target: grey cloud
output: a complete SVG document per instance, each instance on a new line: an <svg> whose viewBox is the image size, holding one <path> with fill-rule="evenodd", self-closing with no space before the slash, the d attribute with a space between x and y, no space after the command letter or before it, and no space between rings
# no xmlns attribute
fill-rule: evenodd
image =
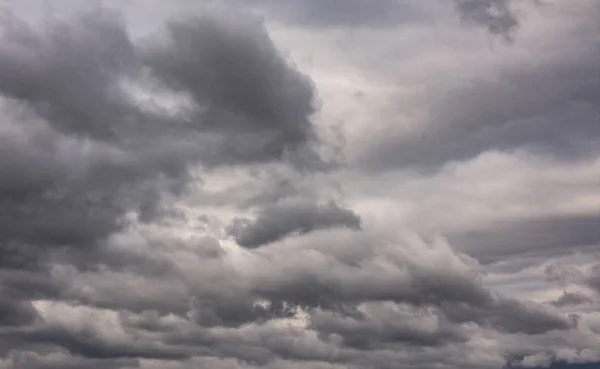
<svg viewBox="0 0 600 369"><path fill-rule="evenodd" d="M256 192L249 195L247 199L245 199L240 203L245 207L250 207L263 206L266 204L273 204L288 198L305 196L308 197L308 194L301 194L297 185L291 179L275 177L277 178L270 178L268 184L263 183L260 189L256 189Z"/></svg>
<svg viewBox="0 0 600 369"><path fill-rule="evenodd" d="M428 117L419 123L420 128L416 134L408 133L398 137L381 137L376 144L367 149L360 162L370 171L388 170L392 168L436 169L447 163L467 160L489 150L506 151L523 150L565 161L590 156L598 150L600 138L600 127L597 123L600 118L598 101L600 81L596 72L600 59L596 51L599 46L597 38L590 37L588 27L594 28L598 21L594 16L578 18L567 36L556 37L551 47L565 51L546 54L548 49L540 50L540 62L528 65L524 63L501 65L484 74L491 77L479 76L475 73L454 80L452 75L427 87L431 93L426 94Z"/></svg>
<svg viewBox="0 0 600 369"><path fill-rule="evenodd" d="M575 214L567 216L552 216L540 217L528 220L520 220L499 222L487 228L482 228L460 233L452 234L449 238L451 242L465 252L476 257L480 261L488 263L515 257L538 256L536 257L551 255L557 256L571 253L575 249L595 248L600 242L600 214Z"/></svg>
<svg viewBox="0 0 600 369"><path fill-rule="evenodd" d="M551 263L545 268L544 273L547 280L551 282L557 282L562 284L579 283L583 278L584 273L576 266L571 265L567 265L563 263Z"/></svg>
<svg viewBox="0 0 600 369"><path fill-rule="evenodd" d="M0 259L3 294L0 298L0 350L33 351L32 356L14 362L14 367L29 368L120 366L135 367L140 358L184 361L189 353L152 344L106 340L93 331L78 331L41 324L31 299L57 300L79 305L141 313L148 310L183 315L190 309L188 292L178 287L158 297L160 283L177 279L177 267L170 261L136 253L127 249L110 248L110 237L130 227L125 215L138 212L140 222L154 224L163 217L173 217L161 207L185 192L192 179L190 168L197 165L221 165L287 159L300 147L305 151L315 138L311 122L313 91L309 80L287 65L258 24L232 19L220 21L207 16L200 20L173 24L171 31L173 45L162 49L153 45L140 57L140 46L131 41L118 14L106 11L54 23L41 32L13 18L4 24L0 49L0 88L5 124L0 132ZM172 87L170 72L184 76L182 82L194 82L189 88L198 110L210 104L209 115L195 113L193 121L184 120L183 115L154 112L134 102L122 86L123 79L140 80L148 67L160 88ZM197 257L218 258L224 253L217 240L207 240L195 250ZM72 268L71 274L81 270L79 282L88 285L82 288L67 277L56 277L57 268ZM188 58L173 66L161 64L168 51ZM50 351L67 351L72 357L57 361L38 354ZM144 281L135 285L115 284L118 278L133 278ZM202 46L202 54L188 55L186 46ZM274 303L271 309L249 319L279 314ZM165 278L156 283L145 279L144 275ZM95 271L102 271L104 279L93 279ZM222 89L208 87L216 82Z"/></svg>
<svg viewBox="0 0 600 369"><path fill-rule="evenodd" d="M9 27L5 23L2 47L0 51L0 78L1 90L4 95L26 102L35 112L51 121L54 126L62 132L102 139L114 138L117 129L126 129L128 115L135 115L134 120L142 118L136 108L128 105L123 94L116 85L119 79L134 71L136 61L134 47L130 41L120 18L111 12L104 11L92 16L87 14L70 23L51 27L46 34L40 34L15 19Z"/></svg>
<svg viewBox="0 0 600 369"><path fill-rule="evenodd" d="M374 29L390 27L402 27L432 20L442 10L446 10L444 4L437 4L433 2L413 2L406 0L374 0L367 2L359 0L292 0L283 2L271 0L253 0L248 3L283 21L321 29L325 29L333 27L344 27L350 29L354 29L362 27ZM511 0L452 0L455 10L464 21L485 27L490 33L510 38L520 22L511 7Z"/></svg>
<svg viewBox="0 0 600 369"><path fill-rule="evenodd" d="M369 165L373 164L373 169L402 166L421 170L435 168L449 162L466 160L489 150L508 151L521 149L561 159L568 159L586 157L597 147L599 134L597 122L599 118L597 107L587 102L567 101L548 101L548 105L535 112L535 105L529 105L526 112L511 111L511 108L499 106L493 107L487 112L476 110L483 109L486 103L482 101L476 106L469 107L465 106L462 112L456 111L456 119L451 118L454 113L448 112L445 118L440 115L435 127L420 137L406 137L399 142L385 143L382 149L377 149L368 160ZM467 93L482 100L486 98L487 91ZM494 96L495 104L501 105L499 102L508 97ZM590 100L596 92L588 92ZM572 125L567 129L566 121L570 121ZM452 109L460 105L457 101ZM532 81L530 86L539 84ZM580 76L587 79L584 72Z"/></svg>
<svg viewBox="0 0 600 369"><path fill-rule="evenodd" d="M432 316L436 320L432 328L429 322L420 320L419 315L427 315L414 311L400 311L378 307L380 308L372 308L368 315L363 313L355 317L319 311L311 313L309 328L316 330L324 341L335 339L335 336L340 336L344 345L354 348L364 350L391 348L398 344L405 344L417 347L438 346L454 342L464 342L468 340L466 334L457 327L449 324L438 317Z"/></svg>
<svg viewBox="0 0 600 369"><path fill-rule="evenodd" d="M187 94L192 97L197 110L185 124L210 134L219 143L216 147L219 151L206 160L220 162L227 160L238 161L267 160L279 157L303 144L315 136L310 118L315 109L313 105L313 88L308 78L290 67L278 53L265 30L257 22L238 17L204 17L196 19L170 22L168 26L168 43L164 46L155 45L147 48L143 55L144 64L151 68L152 74L160 83L178 92Z"/></svg>
<svg viewBox="0 0 600 369"><path fill-rule="evenodd" d="M284 2L262 0L254 2L261 4L276 15L289 22L295 22L305 25L316 27L337 27L341 26L348 27L375 27L396 26L422 18L427 14L417 5L405 0L374 0L367 3L359 0L347 0L343 1L337 0L295 0Z"/></svg>
<svg viewBox="0 0 600 369"><path fill-rule="evenodd" d="M359 215L335 202L320 202L337 172L322 181L296 169L314 169L318 131L312 122L315 94L309 78L298 72L280 55L261 24L234 14L206 15L169 22L164 39L151 38L142 45L129 37L118 14L106 12L65 22L59 20L41 33L17 22L7 23L0 42L0 89L3 99L0 133L0 369L107 368L340 369L471 368L499 369L513 345L530 354L560 351L563 347L589 349L598 342L588 328L594 324L592 314L570 319L552 308L490 291L480 272L488 269L473 259L511 262L512 256L533 253L540 258L568 245L583 253L598 242L594 216L546 218L524 223L498 223L473 238L461 234L458 243L471 257L444 245L400 239L402 223L389 232L364 226ZM397 163L434 167L493 148L535 147L578 154L589 151L598 136L594 79L579 72L593 70L594 57L579 48L588 41L575 39L573 59L554 60L536 76L526 67L508 75L516 87L506 90L489 81L481 88L460 90L447 101L434 99L433 126L447 118L451 128L434 128ZM412 14L393 14L409 2L376 1L371 4L312 0L287 7L307 7L295 19L297 25L390 24ZM250 190L223 190L215 201L196 206L184 202L203 166L212 167L201 175L214 175L213 188L222 186L218 165L259 171L281 165L302 179L302 183L275 178L265 192L255 190L266 181L258 177ZM123 83L124 78L148 91L184 95L189 105L177 110L133 102ZM516 118L546 117L527 129L502 128L470 146L462 136L481 122L504 122ZM548 279L570 281L600 291L597 268L571 270L549 267ZM219 219L255 208L255 219L236 220L227 231L245 250L233 247L222 226L205 216L205 227L190 225L200 214L213 210ZM495 1L463 6L466 20L485 23L493 33L503 33L505 22L487 18ZM528 101L526 83L535 83L541 94ZM237 171L225 172L223 182L236 181ZM574 117L572 133L558 125ZM552 116L564 108L569 111L554 122ZM557 111L542 112L557 101ZM556 307L573 298L569 296L557 300ZM565 107L567 101L579 101L573 109ZM579 58L577 66L560 67Z"/></svg>
<svg viewBox="0 0 600 369"><path fill-rule="evenodd" d="M207 329L193 326L186 322L172 327L163 341L171 345L185 345L191 347L210 347L214 355L226 357L235 357L261 366L273 363L276 357L287 360L313 361L322 361L350 365L354 364L360 367L371 365L383 368L399 367L390 364L394 359L387 355L381 355L391 349L399 353L398 359L415 350L429 353L434 346L417 348L406 345L419 337L430 343L436 342L434 337L424 338L432 326L423 327L419 335L418 329L401 330L402 323L393 324L388 321L388 326L379 328L383 334L371 336L371 348L362 340L353 341L352 329L338 323L345 320L340 317L330 320L334 317L325 313L324 320L315 320L314 328L322 328L319 341L313 341L314 337L302 328L283 327L274 325L254 327L246 327L244 335L240 331ZM462 344L461 335L453 336L450 326L445 329L442 324L440 342L445 348L442 352L454 352L452 348ZM433 356L426 360L427 355L414 361L405 357L401 367L409 368L419 362L426 368L432 367L443 358ZM427 316L426 312L420 312L406 324L416 327L418 318ZM337 346L336 342L345 337L348 339L347 344L357 347ZM370 327L376 329L378 323L372 322L362 325L366 334ZM445 362L458 362L457 358L447 358ZM330 335L332 329L339 333ZM471 366L476 369L476 363Z"/></svg>
<svg viewBox="0 0 600 369"><path fill-rule="evenodd" d="M567 330L575 327L573 322L567 317L552 312L541 305L530 302L531 303L501 297L496 299L491 303L480 306L457 304L443 304L442 310L447 318L453 321L462 322L471 321L479 324L488 325L495 328L509 333L542 334L554 330Z"/></svg>
<svg viewBox="0 0 600 369"><path fill-rule="evenodd" d="M259 329L270 329L270 320L293 317L301 308L315 318L309 327L323 338L319 344L328 347L336 341L325 337L337 334L346 337L343 346L350 350L359 350L421 344L433 347L463 343L469 340L454 323L473 322L484 327L497 327L512 332L539 333L549 329L565 329L563 319L543 309L495 297L467 272L460 272L458 256L445 255L447 266L443 268L435 262L428 266L419 265L421 251L417 249L403 253L398 248L378 249L374 239L362 238L355 232L338 230L338 236L330 239L316 233L304 235L290 244L274 244L269 255L256 255L258 263L247 277L232 272L214 288L201 283L189 293L196 296L184 322L184 313L178 318L181 323L174 323L168 311L158 312L134 310L121 314L121 324L130 332L146 331L174 351L236 358L264 364L278 357L296 360L326 360L327 356L321 349L284 344L275 340L265 341L244 333ZM371 318L365 318L356 308L361 304L391 300L412 307L403 313L371 309ZM434 329L428 324L421 327L417 321L400 323L414 314L426 317L438 310L439 327ZM123 303L110 308L121 309L128 304L123 296L114 300ZM336 358L336 362L353 361L346 354ZM360 330L370 337L366 341L356 338ZM393 263L382 269L380 265L386 260ZM157 308L160 303L147 304L148 309ZM110 288L123 289L124 285L116 283ZM218 276L206 273L207 281ZM397 325L390 324L389 320L399 320ZM286 332L279 340L289 339ZM319 320L319 315L330 318ZM145 293L138 287L136 292Z"/></svg>
<svg viewBox="0 0 600 369"><path fill-rule="evenodd" d="M551 302L551 304L557 307L574 306L591 303L592 299L584 294L575 292L571 292L565 291L559 298Z"/></svg>
<svg viewBox="0 0 600 369"><path fill-rule="evenodd" d="M163 215L160 208L166 198L179 196L191 182L190 166L205 164L233 164L237 162L281 159L314 138L311 121L313 92L309 80L291 68L279 54L260 25L233 17L221 20L208 16L194 21L174 23L170 28L171 44L164 49L155 47L139 58L139 46L131 42L119 14L103 9L98 15L85 14L66 21L53 22L42 33L13 18L4 23L0 51L0 88L7 127L0 134L0 164L2 200L0 204L0 252L4 266L45 270L56 257L65 257L64 247L71 248L71 262L97 262L89 256L104 256L96 249L111 235L126 228L125 214L132 211L140 214L140 222L150 222ZM125 78L140 80L143 68L150 68L161 84L179 80L177 87L187 88L196 100L196 108L212 105L207 116L195 116L194 121L181 121L181 115L165 116L134 103L121 84ZM220 137L218 145L210 144L215 134ZM194 55L190 50L202 50Z"/></svg>
<svg viewBox="0 0 600 369"><path fill-rule="evenodd" d="M0 293L0 327L26 325L34 322L40 317L30 301L24 300L26 301L19 300L5 293Z"/></svg>
<svg viewBox="0 0 600 369"><path fill-rule="evenodd" d="M7 295L17 300L38 299L49 299L60 298L63 292L65 286L61 283L50 278L45 274L36 269L22 269L10 268L0 268L0 279L2 282L2 286L1 290Z"/></svg>
<svg viewBox="0 0 600 369"><path fill-rule="evenodd" d="M278 240L295 232L303 234L316 230L339 227L346 227L352 229L360 229L360 217L350 210L343 208L333 202L323 205L309 202L293 201L284 201L265 207L258 212L256 220L252 221L245 219L237 219L229 226L229 234L235 237L237 243L241 246L249 248L255 248Z"/></svg>
<svg viewBox="0 0 600 369"><path fill-rule="evenodd" d="M139 359L93 359L63 355L40 355L34 352L16 352L9 356L12 368L17 369L105 369L106 367L124 369L139 368Z"/></svg>
<svg viewBox="0 0 600 369"><path fill-rule="evenodd" d="M559 360L551 360L550 364L545 366L527 366L527 368L532 369L593 369L597 367L600 363L569 363L565 361ZM510 369L525 368L525 367L517 364L516 365L512 365L508 367Z"/></svg>
<svg viewBox="0 0 600 369"><path fill-rule="evenodd" d="M196 252L202 257L213 259L216 259L225 256L225 251L222 247L220 243L217 239L213 237L208 236L200 239L198 243L194 245Z"/></svg>
<svg viewBox="0 0 600 369"><path fill-rule="evenodd" d="M203 328L184 323L165 336L163 340L172 345L183 345L191 348L210 347L210 353L205 355L226 358L234 358L245 364L260 367L279 367L278 362L284 367L294 362L300 367L307 365L317 365L327 363L349 362L352 356L346 349L337 349L338 353L332 352L330 348L311 334L307 330L299 328L268 325L245 327L246 334L239 331L222 331ZM280 362L285 360L285 364Z"/></svg>
<svg viewBox="0 0 600 369"><path fill-rule="evenodd" d="M600 294L600 264L594 264L590 265L586 268L562 263L552 263L547 266L544 271L547 280L553 282L565 285L571 284L575 284L589 288L590 288Z"/></svg>
<svg viewBox="0 0 600 369"><path fill-rule="evenodd" d="M488 29L490 33L502 35L506 37L510 37L512 33L519 25L518 19L511 8L511 0L453 0L461 17L467 21L482 25Z"/></svg>
<svg viewBox="0 0 600 369"><path fill-rule="evenodd" d="M593 289L598 293L600 294L600 264L596 264L590 270L585 278L585 284L587 285Z"/></svg>
<svg viewBox="0 0 600 369"><path fill-rule="evenodd" d="M248 298L239 297L235 298L226 298L205 300L199 299L193 303L194 308L192 314L195 322L202 326L209 327L219 326L230 327L236 327L245 324L261 322L267 321L276 318L290 318L296 315L296 308L282 301L270 301L266 306Z"/></svg>
<svg viewBox="0 0 600 369"><path fill-rule="evenodd" d="M285 269L286 276L269 278L269 285L257 285L254 292L264 298L283 301L309 309L318 307L335 312L343 313L362 303L378 301L392 301L409 304L413 306L439 308L441 312L449 321L461 323L472 322L514 333L538 334L554 330L564 330L573 328L572 321L539 304L523 302L493 294L483 286L476 276L449 267L413 265L410 260L402 259L398 260L394 253L388 254L382 249L378 249L376 256L370 254L368 240L357 237L366 244L345 245L344 253L355 247L362 247L358 259L352 260L343 256L343 252L328 250L337 260L325 257L321 260L313 257L310 263L303 264L299 256L295 258L296 263L293 268ZM378 262L382 256L397 261L396 270L388 269L388 273L379 273ZM314 248L323 252L327 250L326 246L317 247L317 243ZM289 249L289 257L295 254Z"/></svg>
<svg viewBox="0 0 600 369"><path fill-rule="evenodd" d="M80 273L78 283L69 283L65 281L66 285L63 289L63 299L74 305L87 306L119 311L124 310L139 313L154 310L162 314L185 315L190 309L190 302L191 298L189 289L174 275L142 276L125 272L117 273L110 271L94 273Z"/></svg>
<svg viewBox="0 0 600 369"><path fill-rule="evenodd" d="M64 327L47 324L43 324L18 329L0 334L0 339L5 338L10 339L9 347L56 347L68 350L72 355L95 359L141 358L158 359L183 359L188 356L183 352L151 344L113 341L109 338L102 337L91 327L84 326L76 329L68 329Z"/></svg>

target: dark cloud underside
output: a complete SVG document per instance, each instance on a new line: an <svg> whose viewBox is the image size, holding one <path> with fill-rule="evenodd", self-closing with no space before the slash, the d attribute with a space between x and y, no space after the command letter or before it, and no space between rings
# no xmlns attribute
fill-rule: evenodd
<svg viewBox="0 0 600 369"><path fill-rule="evenodd" d="M342 208L333 202L323 205L300 201L292 201L265 207L257 215L257 219L253 221L243 218L236 219L229 227L229 233L234 237L240 246L252 248L277 241L290 234L295 232L302 234L315 230L339 227L344 227L355 229L360 229L360 217L350 210Z"/></svg>

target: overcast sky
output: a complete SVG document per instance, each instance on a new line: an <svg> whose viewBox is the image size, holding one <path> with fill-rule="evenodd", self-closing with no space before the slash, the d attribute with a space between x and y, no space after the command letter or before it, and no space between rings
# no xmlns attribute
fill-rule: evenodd
<svg viewBox="0 0 600 369"><path fill-rule="evenodd" d="M600 0L109 0L4 0L0 8L0 369L498 369L521 368L590 369L600 365Z"/></svg>

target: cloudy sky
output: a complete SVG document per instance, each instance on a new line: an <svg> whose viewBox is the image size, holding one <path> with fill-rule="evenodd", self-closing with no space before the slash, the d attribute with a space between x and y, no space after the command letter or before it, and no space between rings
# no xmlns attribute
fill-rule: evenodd
<svg viewBox="0 0 600 369"><path fill-rule="evenodd" d="M600 364L600 0L161 0L4 0L0 7L0 369L480 369L537 368L592 369Z"/></svg>

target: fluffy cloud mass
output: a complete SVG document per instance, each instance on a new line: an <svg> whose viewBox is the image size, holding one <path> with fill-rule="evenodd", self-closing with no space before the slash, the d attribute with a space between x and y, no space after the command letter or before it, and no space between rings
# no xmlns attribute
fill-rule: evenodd
<svg viewBox="0 0 600 369"><path fill-rule="evenodd" d="M277 369L485 369L534 368L586 369L600 366L600 176L600 15L597 1L472 0L435 1L381 0L120 1L88 2L7 1L0 22L0 369L104 368L127 369Z"/></svg>

